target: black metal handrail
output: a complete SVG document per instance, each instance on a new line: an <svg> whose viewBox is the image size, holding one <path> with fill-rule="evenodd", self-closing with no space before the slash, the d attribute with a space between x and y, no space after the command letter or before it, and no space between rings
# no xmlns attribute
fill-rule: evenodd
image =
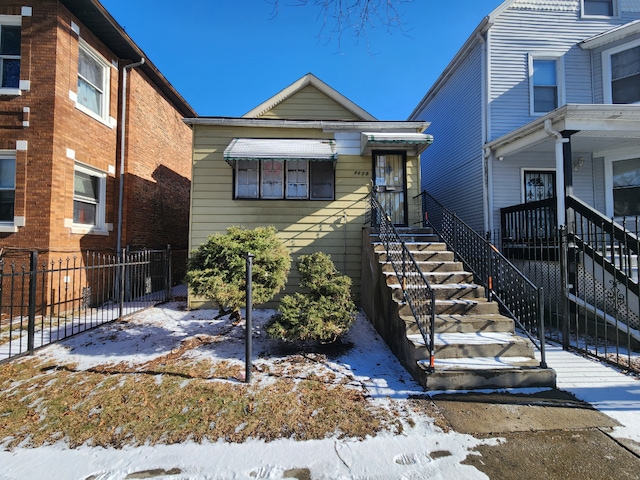
<svg viewBox="0 0 640 480"><path fill-rule="evenodd" d="M409 306L418 326L429 353L429 369L433 370L435 366L435 308L436 296L435 292L422 272L411 252L401 238L390 218L381 205L374 191L370 195L370 222L373 228L377 230L380 240L384 246L388 258L400 283L404 302Z"/></svg>
<svg viewBox="0 0 640 480"><path fill-rule="evenodd" d="M516 268L498 249L446 208L427 192L421 192L424 222L429 224L454 253L474 275L475 281L486 288L488 300L496 300L502 308L517 324L540 350L542 367L546 368L543 289L538 287Z"/></svg>

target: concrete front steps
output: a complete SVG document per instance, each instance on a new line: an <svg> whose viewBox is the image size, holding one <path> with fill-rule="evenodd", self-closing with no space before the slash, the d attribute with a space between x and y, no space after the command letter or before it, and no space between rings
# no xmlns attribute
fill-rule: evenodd
<svg viewBox="0 0 640 480"><path fill-rule="evenodd" d="M515 334L513 320L500 314L497 303L487 301L484 287L473 283L473 274L465 271L461 263L454 261L454 256L439 239L426 229L413 230L400 232L407 239L406 243L422 272L436 292L435 315L435 369L430 368L429 352L410 308L404 301L401 284L387 257L387 252L374 235L363 237L363 248L365 252L363 263L363 305L367 314L401 362L427 390L459 390L492 388L555 387L555 373L551 369L541 368L535 357L534 346L530 340ZM371 287L372 298L365 294L365 288Z"/></svg>

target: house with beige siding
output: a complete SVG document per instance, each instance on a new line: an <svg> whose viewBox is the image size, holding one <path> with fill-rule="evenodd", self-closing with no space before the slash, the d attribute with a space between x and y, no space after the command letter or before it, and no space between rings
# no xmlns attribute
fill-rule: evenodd
<svg viewBox="0 0 640 480"><path fill-rule="evenodd" d="M412 225L421 221L420 205L413 199L420 191L419 154L431 143L432 137L424 132L429 124L423 121L380 121L313 75L307 74L241 117L199 117L185 120L193 129L193 159L189 246L194 249L207 240L209 235L225 232L229 226L239 225L247 228L274 225L291 252L294 261L301 255L321 251L329 254L339 270L352 278L356 299L360 294L362 235L366 222L370 191L373 185L396 225ZM298 286L298 274L293 269L285 291L292 292ZM203 304L202 299L190 298L190 306L197 307Z"/></svg>

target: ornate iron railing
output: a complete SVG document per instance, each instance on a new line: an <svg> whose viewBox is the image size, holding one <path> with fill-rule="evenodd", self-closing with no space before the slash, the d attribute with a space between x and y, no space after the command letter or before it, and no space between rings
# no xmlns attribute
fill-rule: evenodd
<svg viewBox="0 0 640 480"><path fill-rule="evenodd" d="M372 191L370 195L370 223L377 232L386 252L388 261L390 262L399 281L404 303L408 305L416 321L426 346L429 352L429 369L434 370L435 320L436 294L425 277L411 252L401 238L396 228L378 200L377 195Z"/></svg>
<svg viewBox="0 0 640 480"><path fill-rule="evenodd" d="M546 367L543 289L537 286L524 275L492 244L485 239L426 192L421 192L424 223L432 227L457 257L474 275L475 281L485 287L488 299L497 301L502 308L516 323L521 330L530 338L540 351L541 357L541 366Z"/></svg>

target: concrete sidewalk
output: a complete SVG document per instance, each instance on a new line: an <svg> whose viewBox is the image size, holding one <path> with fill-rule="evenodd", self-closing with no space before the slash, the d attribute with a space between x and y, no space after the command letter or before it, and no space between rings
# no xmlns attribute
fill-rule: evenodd
<svg viewBox="0 0 640 480"><path fill-rule="evenodd" d="M493 479L571 479L575 478L606 479L640 478L640 381L605 364L564 350L557 346L547 346L547 363L556 370L558 390L526 391L454 394L445 393L432 395L432 400L455 431L470 434L478 438L501 437L506 441L496 446L483 446L477 449L480 455L468 457L465 462L476 467Z"/></svg>

